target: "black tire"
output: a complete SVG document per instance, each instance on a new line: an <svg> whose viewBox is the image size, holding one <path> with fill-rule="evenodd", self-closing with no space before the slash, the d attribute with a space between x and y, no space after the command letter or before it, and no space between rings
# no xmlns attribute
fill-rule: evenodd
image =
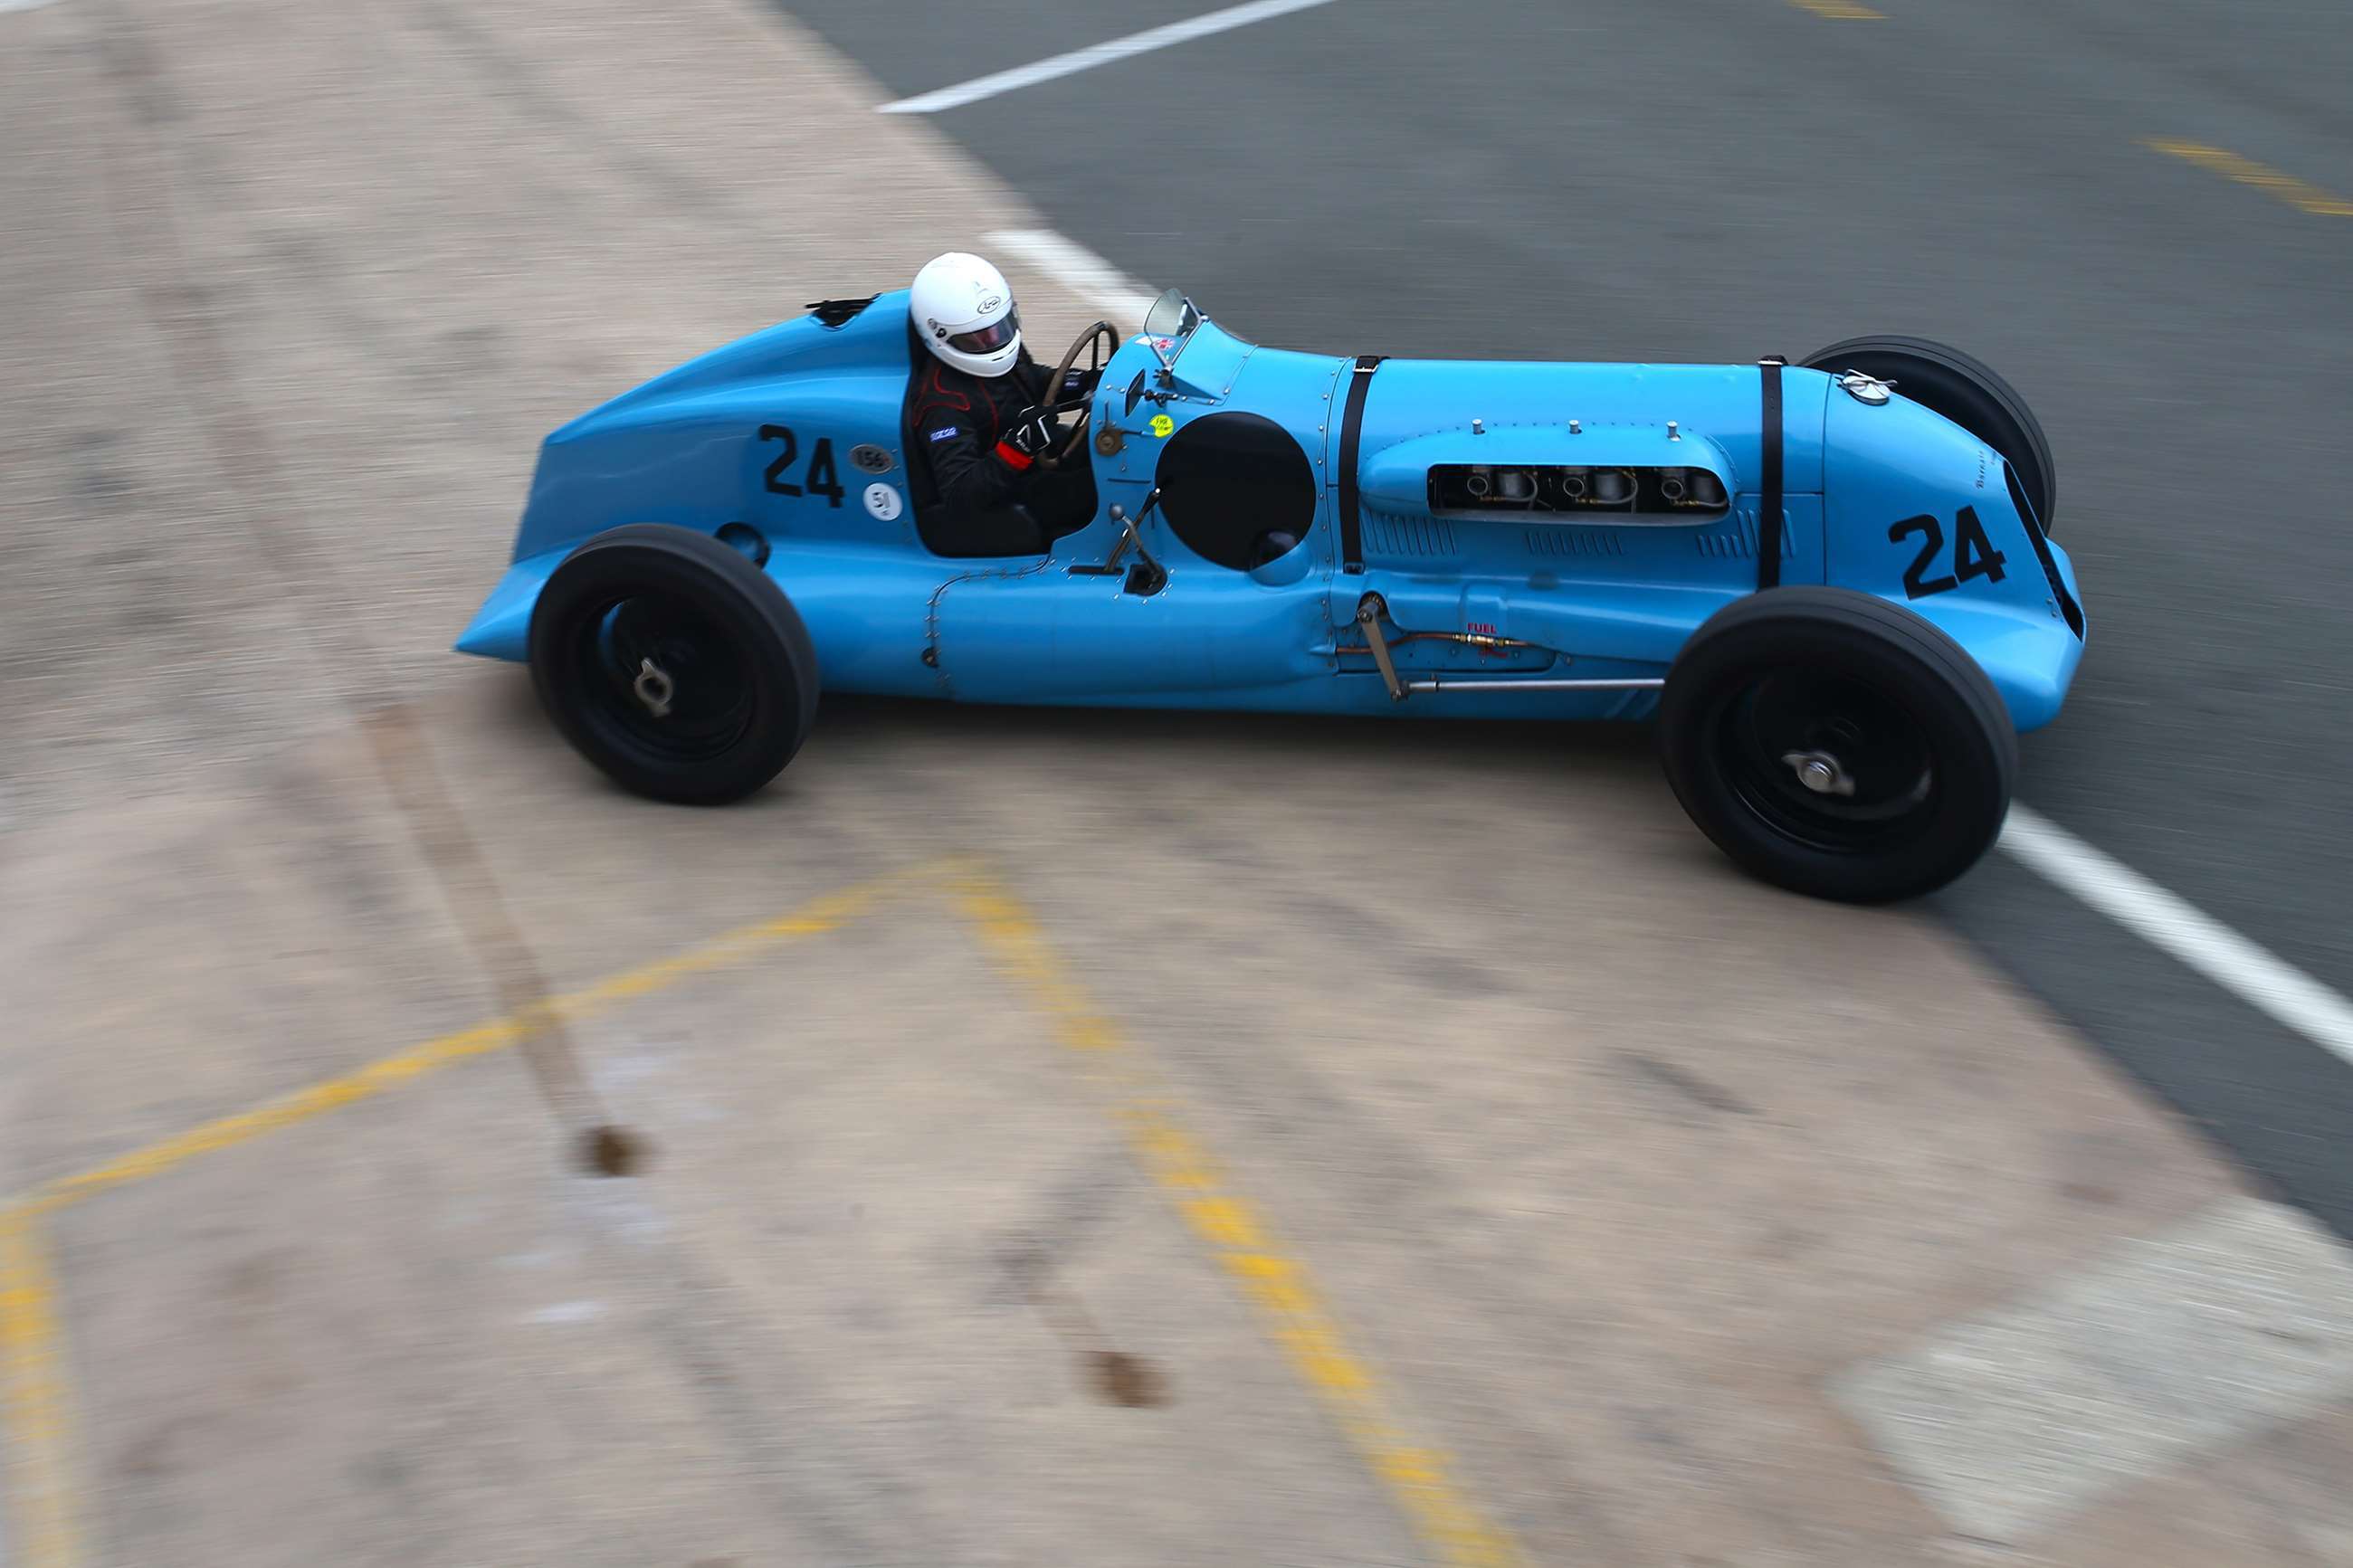
<svg viewBox="0 0 2353 1568"><path fill-rule="evenodd" d="M1993 370L1958 350L1927 340L1905 336L1873 336L1841 341L1806 358L1804 367L1835 373L1852 369L1896 384L1897 393L1957 423L1993 447L2010 463L2046 535L2052 531L2055 502L2055 466L2047 438L2026 401Z"/></svg>
<svg viewBox="0 0 2353 1568"><path fill-rule="evenodd" d="M1968 653L1940 629L1910 610L1855 590L1795 585L1759 592L1725 605L1691 636L1668 674L1661 702L1660 732L1666 773L1674 793L1696 825L1740 867L1761 879L1804 894L1848 902L1877 903L1925 894L1960 876L1991 847L2006 816L2017 767L2017 738L2000 694ZM1845 796L1806 785L1800 757L1837 760L1832 772L1852 788Z"/></svg>
<svg viewBox="0 0 2353 1568"><path fill-rule="evenodd" d="M529 661L539 699L555 727L580 753L623 787L649 798L687 805L719 805L740 799L765 785L796 754L812 726L818 692L818 668L809 635L782 590L741 552L712 537L678 527L642 523L609 530L579 545L552 574L534 608L529 633Z"/></svg>

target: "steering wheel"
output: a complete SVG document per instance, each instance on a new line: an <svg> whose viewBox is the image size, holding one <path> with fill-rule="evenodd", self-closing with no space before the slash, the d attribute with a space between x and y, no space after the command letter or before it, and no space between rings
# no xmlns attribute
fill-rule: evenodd
<svg viewBox="0 0 2353 1568"><path fill-rule="evenodd" d="M1098 320L1081 331L1046 383L1050 400L1025 411L1019 417L1022 424L1037 418L1055 419L1075 409L1080 416L1065 436L1034 458L1036 466L1049 469L1059 468L1084 441L1091 412L1092 390L1069 398L1052 398L1052 394L1060 388L1083 353L1089 355L1088 370L1097 382L1105 364L1120 345L1116 331L1108 321Z"/></svg>

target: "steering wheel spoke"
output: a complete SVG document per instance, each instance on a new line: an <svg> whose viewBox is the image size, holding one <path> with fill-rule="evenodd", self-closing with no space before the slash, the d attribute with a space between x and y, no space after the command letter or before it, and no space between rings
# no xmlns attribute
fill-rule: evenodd
<svg viewBox="0 0 2353 1568"><path fill-rule="evenodd" d="M1053 419L1074 410L1080 415L1064 435L1034 460L1039 467L1050 469L1060 468L1084 443L1090 421L1092 393L1067 400L1059 395L1061 387L1083 353L1089 357L1089 368L1097 379L1118 346L1118 334L1108 321L1098 320L1088 326L1071 344L1047 381L1048 401L1024 415L1023 418L1042 417Z"/></svg>

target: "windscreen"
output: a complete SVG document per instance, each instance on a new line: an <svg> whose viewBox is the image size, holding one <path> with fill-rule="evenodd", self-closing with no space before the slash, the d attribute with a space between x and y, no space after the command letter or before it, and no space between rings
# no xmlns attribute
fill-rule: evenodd
<svg viewBox="0 0 2353 1568"><path fill-rule="evenodd" d="M1144 322L1144 333L1155 339L1179 340L1198 325L1201 318L1197 309L1180 289L1171 289L1161 295L1147 313Z"/></svg>

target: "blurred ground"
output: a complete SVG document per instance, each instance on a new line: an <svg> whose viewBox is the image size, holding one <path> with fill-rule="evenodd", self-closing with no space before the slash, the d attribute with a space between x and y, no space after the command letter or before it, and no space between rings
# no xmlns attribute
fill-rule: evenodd
<svg viewBox="0 0 2353 1568"><path fill-rule="evenodd" d="M267 1L65 4L0 18L0 177L18 223L5 258L5 761L0 1151L0 1313L11 1563L2330 1563L2350 1542L2348 1285L2336 1245L2272 1204L1926 914L1828 910L1741 882L1683 822L1638 737L837 704L778 787L729 813L663 811L607 790L538 722L522 676L441 654L501 560L536 437L561 418L691 352L1037 215L924 125L871 115L874 89L789 22L712 0L646 15L599 0L337 10ZM607 1122L641 1141L635 1174L588 1174L579 1140ZM1092 312L1018 275L1030 322L1050 342Z"/></svg>

